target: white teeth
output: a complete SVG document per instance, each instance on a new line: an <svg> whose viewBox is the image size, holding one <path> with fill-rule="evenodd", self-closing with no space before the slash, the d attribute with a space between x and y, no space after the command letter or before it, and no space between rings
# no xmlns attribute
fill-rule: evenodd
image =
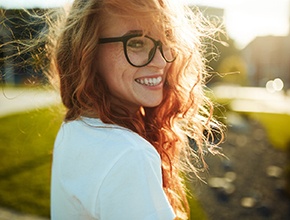
<svg viewBox="0 0 290 220"><path fill-rule="evenodd" d="M148 86L154 86L159 85L162 81L162 77L160 76L155 78L150 78L136 79L135 81L139 83L140 84Z"/></svg>

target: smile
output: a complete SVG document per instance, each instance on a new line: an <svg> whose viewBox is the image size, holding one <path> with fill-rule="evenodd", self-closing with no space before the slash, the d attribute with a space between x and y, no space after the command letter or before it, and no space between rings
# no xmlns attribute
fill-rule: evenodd
<svg viewBox="0 0 290 220"><path fill-rule="evenodd" d="M162 81L162 77L160 75L159 77L153 78L141 78L135 79L136 82L142 85L151 86L155 86L159 85Z"/></svg>

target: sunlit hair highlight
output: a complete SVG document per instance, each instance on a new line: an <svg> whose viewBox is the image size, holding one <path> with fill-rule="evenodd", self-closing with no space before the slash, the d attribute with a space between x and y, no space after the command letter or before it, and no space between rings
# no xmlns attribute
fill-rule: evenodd
<svg viewBox="0 0 290 220"><path fill-rule="evenodd" d="M95 0L75 0L68 12L62 11L63 17L54 18L50 23L52 27L49 45L50 49L51 67L49 74L52 79L58 78L63 103L67 109L65 120L69 121L79 119L83 116L98 117L105 123L117 124L130 129L136 132L150 142L160 154L162 161L163 187L179 219L187 219L189 211L184 183L182 176L189 172L194 172L197 176L199 169L193 165L200 162L205 166L203 155L205 150L214 152L216 146L213 142L213 130L222 134L221 127L219 123L213 119L213 106L209 99L204 95L204 87L206 75L204 52L205 48L202 43L203 39L212 36L216 30L199 15L194 15L191 9L176 4L174 0L105 0L101 1ZM98 72L95 59L98 48L98 40L102 29L106 24L106 16L114 15L136 20L143 29L144 34L152 32L160 34L156 36L164 43L169 44L177 50L178 54L176 59L171 65L167 73L167 78L164 87L164 99L159 106L152 108L142 107L133 117L125 107L117 106L110 102L110 91ZM194 140L196 148L189 146L189 139ZM57 28L53 27L57 23Z"/></svg>

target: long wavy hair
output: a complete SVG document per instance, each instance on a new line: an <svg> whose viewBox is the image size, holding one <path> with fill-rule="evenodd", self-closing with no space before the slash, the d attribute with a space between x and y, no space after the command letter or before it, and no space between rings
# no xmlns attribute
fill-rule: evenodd
<svg viewBox="0 0 290 220"><path fill-rule="evenodd" d="M52 80L58 79L62 101L67 110L65 120L69 121L79 119L85 115L100 118L104 123L115 124L131 129L150 142L160 154L162 162L163 188L178 218L183 219L188 218L188 203L186 197L187 193L182 174L192 172L197 174L199 170L194 164L198 162L204 163L203 155L206 147L209 151L215 149L212 139L213 135L213 130L222 132L219 123L213 119L213 105L204 93L205 79L207 75L206 70L206 60L204 56L205 46L202 42L214 33L199 15L194 14L191 9L176 4L174 0L75 0L73 4L69 9L62 11L62 16L57 17L53 16L49 22L52 26L57 24L57 28L51 28L49 46L51 65L49 73ZM110 102L110 92L95 64L95 59L98 48L98 41L101 30L106 21L106 16L117 15L122 17L131 18L139 22L145 33L153 29L158 31L160 39L175 48L178 53L176 60L172 63L167 73L166 82L164 86L164 97L161 104L152 108L141 106L134 116L126 108ZM193 140L195 147L190 146L189 139Z"/></svg>

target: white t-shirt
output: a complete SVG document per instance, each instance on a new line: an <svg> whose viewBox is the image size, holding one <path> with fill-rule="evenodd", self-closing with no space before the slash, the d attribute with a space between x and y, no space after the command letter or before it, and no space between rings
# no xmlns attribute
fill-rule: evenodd
<svg viewBox="0 0 290 220"><path fill-rule="evenodd" d="M127 129L114 125L109 125L102 123L99 119L83 118L82 119L62 124L55 142L53 158L51 190L51 220L86 220L90 219L107 220L172 220L175 216L162 187L161 162L159 155L153 146L139 135Z"/></svg>

